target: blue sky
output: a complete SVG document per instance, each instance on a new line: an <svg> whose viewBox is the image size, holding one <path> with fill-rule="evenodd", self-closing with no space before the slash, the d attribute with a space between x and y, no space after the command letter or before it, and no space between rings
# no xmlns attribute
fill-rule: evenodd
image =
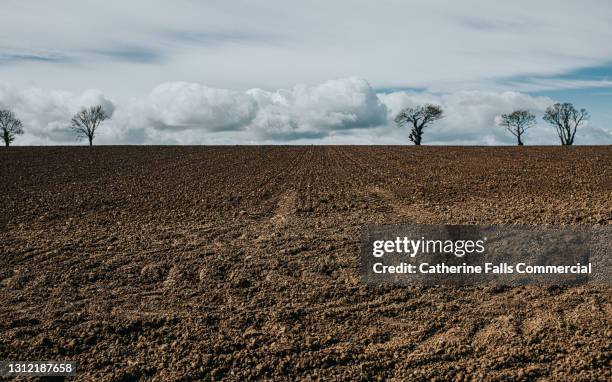
<svg viewBox="0 0 612 382"><path fill-rule="evenodd" d="M591 113L591 122L596 125L603 126L612 126L612 86L598 87L590 87L586 86L578 89L562 89L531 92L531 94L544 96L573 103L577 107L584 107ZM612 62L606 65L579 69L557 77L559 79L601 82L612 81Z"/></svg>
<svg viewBox="0 0 612 382"><path fill-rule="evenodd" d="M592 117L577 143L612 143L612 43L612 3L607 0L528 0L503 3L484 0L376 1L356 0L314 1L249 0L221 1L108 0L103 3L86 0L58 0L50 3L33 0L4 0L0 6L4 18L0 31L0 106L14 109L26 124L26 133L16 144L76 144L66 125L73 113L92 103L104 104L114 115L97 138L101 144L279 143L407 143L407 133L392 126L393 116L403 107L429 102L441 103L447 114L425 137L426 144L514 144L513 138L496 126L497 115L526 107L540 116L548 105L563 100L588 109ZM526 144L556 144L556 135L542 123L527 134Z"/></svg>

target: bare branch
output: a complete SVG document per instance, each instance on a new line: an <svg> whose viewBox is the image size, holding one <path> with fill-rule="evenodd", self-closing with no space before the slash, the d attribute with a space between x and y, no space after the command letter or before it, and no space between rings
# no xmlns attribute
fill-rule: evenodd
<svg viewBox="0 0 612 382"><path fill-rule="evenodd" d="M412 124L409 139L416 145L420 145L421 143L424 128L436 121L444 117L442 108L437 105L427 104L424 106L417 106L415 107L402 109L395 118L394 120L397 125L401 127L407 124Z"/></svg>
<svg viewBox="0 0 612 382"><path fill-rule="evenodd" d="M578 110L570 103L557 103L552 106L548 107L543 118L547 122L553 126L556 130L562 145L572 145L574 141L577 129L582 126L591 117L585 109Z"/></svg>
<svg viewBox="0 0 612 382"><path fill-rule="evenodd" d="M517 138L517 142L519 146L523 145L522 137L526 130L534 126L535 124L536 116L530 112L526 110L517 110L509 114L502 114L501 119L499 123L500 126L504 127Z"/></svg>
<svg viewBox="0 0 612 382"><path fill-rule="evenodd" d="M71 120L71 128L76 133L78 138L87 138L90 146L92 146L95 135L98 128L103 121L111 117L106 113L101 105L96 105L88 108L85 108L78 112Z"/></svg>

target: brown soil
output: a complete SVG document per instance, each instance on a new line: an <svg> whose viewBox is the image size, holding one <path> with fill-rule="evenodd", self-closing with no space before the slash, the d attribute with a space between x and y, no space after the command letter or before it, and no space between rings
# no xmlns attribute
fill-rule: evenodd
<svg viewBox="0 0 612 382"><path fill-rule="evenodd" d="M359 229L365 223L526 224L610 225L612 221L612 147L497 148L377 147L96 147L92 148L11 148L0 153L0 360L71 360L79 363L77 380L319 379L475 380L612 380L612 288L603 286L489 288L485 287L367 287L359 280Z"/></svg>

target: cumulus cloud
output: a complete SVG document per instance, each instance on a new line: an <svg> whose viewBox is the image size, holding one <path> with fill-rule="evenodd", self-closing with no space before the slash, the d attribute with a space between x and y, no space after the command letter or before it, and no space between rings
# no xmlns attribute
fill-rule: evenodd
<svg viewBox="0 0 612 382"><path fill-rule="evenodd" d="M75 143L75 139L69 127L72 116L82 108L96 104L102 105L108 114L112 116L115 109L115 103L98 90L88 90L80 94L75 94L65 91L49 91L38 88L19 89L3 83L0 87L0 107L13 110L24 123L24 135L17 138L16 144L68 144Z"/></svg>
<svg viewBox="0 0 612 382"><path fill-rule="evenodd" d="M329 81L315 86L299 85L290 90L279 90L275 92L269 92L258 89L247 91L256 101L259 107L259 111L249 128L264 138L274 138L284 140L291 140L297 138L321 138L332 134L337 130L366 128L381 125L386 122L387 109L380 101L374 91L365 80L357 78L350 78Z"/></svg>
<svg viewBox="0 0 612 382"><path fill-rule="evenodd" d="M218 138L221 133L227 137L229 132L233 132L232 137L238 132L239 143L261 141L289 142L301 139L320 139L334 134L339 130L361 129L386 124L387 110L367 81L357 78L348 78L328 81L314 86L298 85L290 89L281 89L274 91L251 89L243 92L224 89L215 89L198 84L181 82L162 84L141 100L134 101L118 114L118 122L122 127L124 136L128 136L131 129L143 129L140 137L149 140L169 140L179 143L209 143L208 137Z"/></svg>
<svg viewBox="0 0 612 382"><path fill-rule="evenodd" d="M394 127L393 118L402 108L427 103L440 104L446 116L425 132L425 144L474 144L487 145L514 144L514 137L498 126L496 119L500 114L526 108L539 116L556 100L546 97L538 97L518 92L499 92L465 91L441 93L397 91L388 93L376 93L366 80L354 77L328 81L317 85L298 85L291 88L272 91L257 89L242 91L207 87L201 84L182 82L165 83L156 87L147 95L123 104L117 104L99 91L91 90L78 94L61 91L47 91L36 88L21 90L8 86L0 86L0 106L12 108L24 122L26 135L17 139L16 144L70 144L76 142L68 127L71 116L83 106L102 104L114 117L104 124L97 139L97 144L276 144L281 143L304 144L389 144L408 143L406 129ZM538 126L528 131L525 137L526 144L558 144L554 130L540 121ZM612 143L610 132L591 125L583 129L577 136L577 143L584 144Z"/></svg>
<svg viewBox="0 0 612 382"><path fill-rule="evenodd" d="M460 91L451 93L438 95L427 93L396 92L387 94L379 94L380 100L388 106L390 117L396 114L401 108L426 103L434 103L442 106L445 113L445 118L439 121L426 132L426 144L459 145L495 145L516 144L515 137L502 128L498 126L498 118L501 114L520 109L529 110L538 117L538 124L526 132L524 139L526 144L537 145L555 145L559 143L553 128L542 121L541 117L548 106L558 102L548 97L532 96L524 93L507 91L503 92ZM587 124L577 135L576 144L612 144L612 132Z"/></svg>
<svg viewBox="0 0 612 382"><path fill-rule="evenodd" d="M426 103L440 104L443 108L445 113L445 118L432 126L426 134L427 143L440 144L509 144L514 143L513 136L506 133L504 129L497 127L496 117L503 113L508 113L518 109L527 109L539 115L554 101L547 97L534 97L526 94L514 92L497 92L461 91L454 93L440 95L424 94L413 94L405 92L399 92L381 95L381 99L389 106L391 114L395 115L403 107ZM553 144L553 140L539 141L540 144ZM535 143L530 141L527 134L526 139L528 143Z"/></svg>
<svg viewBox="0 0 612 382"><path fill-rule="evenodd" d="M248 94L231 90L210 88L197 83L175 82L158 85L146 98L131 105L130 113L146 119L146 123L157 129L163 130L168 129L178 130L196 128L211 131L222 131L240 129L249 123L255 116L257 109L257 104Z"/></svg>

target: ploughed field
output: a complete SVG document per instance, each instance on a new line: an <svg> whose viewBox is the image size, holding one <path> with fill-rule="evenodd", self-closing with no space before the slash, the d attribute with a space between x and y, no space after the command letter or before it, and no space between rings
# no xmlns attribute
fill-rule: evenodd
<svg viewBox="0 0 612 382"><path fill-rule="evenodd" d="M134 147L12 148L0 151L0 360L45 360L78 362L77 380L301 379L500 380L612 380L612 288L604 286L545 287L369 287L362 284L358 270L361 225L370 223L611 225L612 221L612 147L377 147L317 146L313 147Z"/></svg>

